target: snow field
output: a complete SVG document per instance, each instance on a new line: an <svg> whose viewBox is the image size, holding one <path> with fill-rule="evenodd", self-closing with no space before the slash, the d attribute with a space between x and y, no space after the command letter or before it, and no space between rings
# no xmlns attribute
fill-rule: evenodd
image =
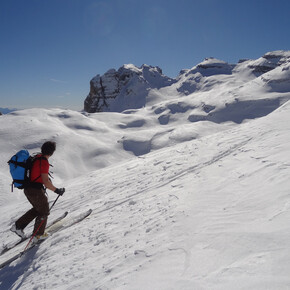
<svg viewBox="0 0 290 290"><path fill-rule="evenodd" d="M256 61L246 61L236 66L233 73L229 75L230 66L214 59L209 59L201 65L220 65L219 69L211 67L211 74L202 68L183 71L179 80L169 87L151 90L148 94L148 103L145 108L130 110L120 113L89 114L59 109L33 109L14 112L0 117L0 200L1 206L0 247L17 239L9 230L12 223L30 207L21 190L10 193L10 179L7 163L12 154L23 148L33 153L47 140L57 141L57 150L52 158L55 186L66 187L65 195L59 199L52 211L49 221L69 210L68 219L92 208L92 214L83 222L54 234L46 241L0 271L0 289L97 289L101 290L116 289L124 290L227 289L290 290L289 223L290 208L289 197L290 154L289 115L290 110L289 69L287 63L259 76L249 72L248 67L272 65L282 60L271 57L271 61L264 57ZM57 197L54 193L48 192L51 203ZM24 232L32 232L32 224ZM190 91L193 87L199 89L194 92Z"/></svg>
<svg viewBox="0 0 290 290"><path fill-rule="evenodd" d="M79 289L84 285L89 289L249 289L287 289L290 282L288 277L289 261L288 243L290 234L288 229L289 211L289 163L285 155L290 141L288 119L290 107L287 102L283 107L268 116L219 133L188 142L98 170L68 182L66 195L61 198L51 214L56 216L69 208L72 216L88 208L94 209L92 215L82 223L54 235L33 252L0 272L2 277L12 276L13 288L30 289ZM23 203L23 209L28 205Z"/></svg>

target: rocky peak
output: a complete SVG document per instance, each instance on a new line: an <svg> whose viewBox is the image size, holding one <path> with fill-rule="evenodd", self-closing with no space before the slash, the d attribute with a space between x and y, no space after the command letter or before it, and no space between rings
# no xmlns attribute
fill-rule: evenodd
<svg viewBox="0 0 290 290"><path fill-rule="evenodd" d="M256 60L249 61L248 66L256 75L260 75L268 72L274 69L279 66L284 64L290 61L290 51L272 51L274 52L269 52L260 58Z"/></svg>
<svg viewBox="0 0 290 290"><path fill-rule="evenodd" d="M125 64L116 71L115 69L110 69L103 76L97 75L90 82L90 92L84 103L84 109L88 112L96 112L109 111L120 112L129 108L133 109L144 107L146 103L147 90L167 86L172 84L174 80L162 74L162 70L158 67L149 66L144 64L140 67L137 67L132 64Z"/></svg>
<svg viewBox="0 0 290 290"><path fill-rule="evenodd" d="M276 63L277 65L277 66L285 63L290 61L290 51L284 51L278 50L280 51L275 51L266 53L263 57L264 58L268 60L273 63Z"/></svg>
<svg viewBox="0 0 290 290"><path fill-rule="evenodd" d="M234 65L231 65L224 61L211 57L207 58L205 58L203 62L202 62L192 69L192 72L197 71L201 73L202 75L219 74L231 74Z"/></svg>
<svg viewBox="0 0 290 290"><path fill-rule="evenodd" d="M184 75L187 77L190 75L199 74L202 76L208 76L220 74L231 74L234 67L235 66L227 63L227 62L211 57L207 57L209 58L206 58L200 63L189 70L181 70L180 75L186 74Z"/></svg>

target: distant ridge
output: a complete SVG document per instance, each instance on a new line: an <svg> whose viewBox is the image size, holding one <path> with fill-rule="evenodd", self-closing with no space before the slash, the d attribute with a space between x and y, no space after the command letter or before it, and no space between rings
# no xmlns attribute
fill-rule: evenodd
<svg viewBox="0 0 290 290"><path fill-rule="evenodd" d="M7 114L14 111L15 111L19 110L15 108L10 109L8 108L4 108L0 107L0 116L2 112L2 114Z"/></svg>
<svg viewBox="0 0 290 290"><path fill-rule="evenodd" d="M230 64L212 57L206 58L200 63L190 69L183 69L177 77L173 79L164 75L159 67L155 66L143 65L140 67L130 64L124 65L117 70L113 69L108 70L104 75L96 75L90 82L90 92L84 102L84 110L89 113L102 112L120 112L130 109L137 109L156 104L163 100L169 100L169 96L180 97L207 91L215 90L217 87L226 86L230 83L232 87L236 82L236 89L252 85L254 79L260 88L265 87L269 90L282 93L286 92L290 92L290 74L289 70L290 62L290 51L279 51L268 52L263 56L255 60L244 59L239 61L238 64Z"/></svg>

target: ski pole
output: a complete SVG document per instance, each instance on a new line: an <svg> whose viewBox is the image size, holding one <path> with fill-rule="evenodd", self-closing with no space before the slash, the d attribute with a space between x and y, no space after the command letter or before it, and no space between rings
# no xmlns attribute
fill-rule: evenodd
<svg viewBox="0 0 290 290"><path fill-rule="evenodd" d="M26 246L23 252L24 253L28 247L32 240L36 235L38 231L41 227L44 222L44 220L43 218L39 226L35 232L34 232ZM49 211L51 211L51 210L57 201L60 196L59 194L58 196L55 200L51 207L50 207Z"/></svg>
<svg viewBox="0 0 290 290"><path fill-rule="evenodd" d="M50 212L51 210L57 201L60 196L59 194L50 208Z"/></svg>

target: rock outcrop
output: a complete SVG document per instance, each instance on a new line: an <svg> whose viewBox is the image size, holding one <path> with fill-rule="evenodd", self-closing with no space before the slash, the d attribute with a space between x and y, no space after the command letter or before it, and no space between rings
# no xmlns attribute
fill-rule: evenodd
<svg viewBox="0 0 290 290"><path fill-rule="evenodd" d="M248 68L253 69L253 73L262 74L266 73L276 68L277 67L282 65L290 61L290 52L280 51L276 51L272 52L269 52L257 60L249 61Z"/></svg>
<svg viewBox="0 0 290 290"><path fill-rule="evenodd" d="M175 80L172 79L162 74L162 70L158 67L143 65L139 68L133 65L124 65L116 71L115 69L111 69L102 76L98 75L93 78L90 82L90 92L84 103L84 110L90 113L99 112L120 112L129 109L136 109L145 106L146 102L146 98L149 89L159 88L171 85Z"/></svg>

